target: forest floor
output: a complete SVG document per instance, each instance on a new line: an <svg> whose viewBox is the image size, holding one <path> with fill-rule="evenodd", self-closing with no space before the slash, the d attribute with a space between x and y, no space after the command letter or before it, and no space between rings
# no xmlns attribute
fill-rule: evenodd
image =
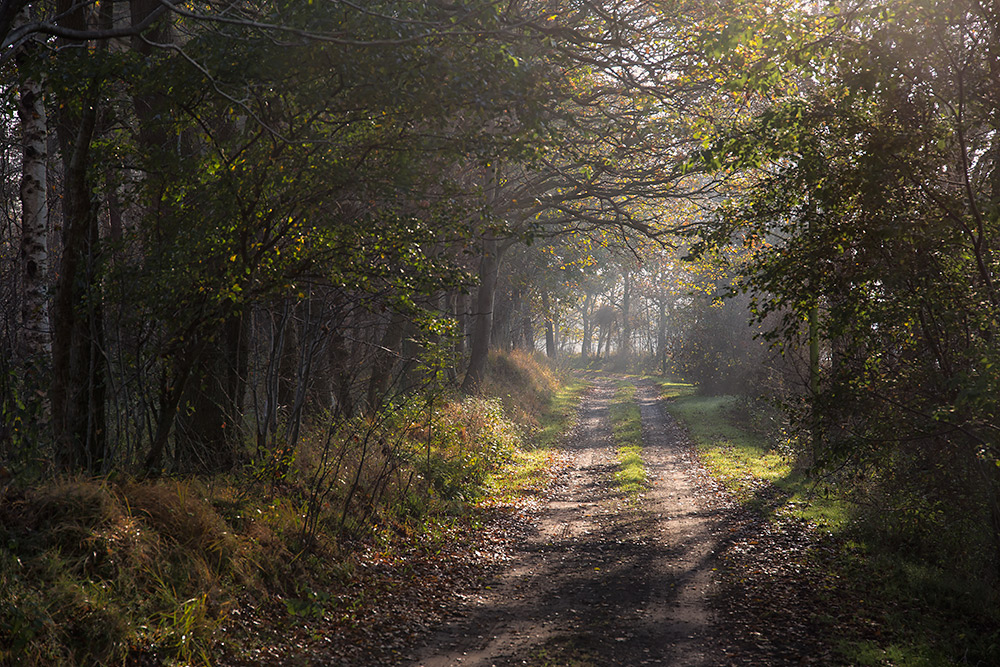
<svg viewBox="0 0 1000 667"><path fill-rule="evenodd" d="M790 665L835 663L833 650L822 639L839 614L821 598L836 586L822 580L824 570L815 559L825 551L811 530L793 521L768 520L732 500L699 464L693 445L663 407L656 385L640 382L635 397L641 411L644 461L649 485L638 497L627 496L613 478L618 463L607 409L616 389L613 379L599 378L582 403L576 428L564 441L565 462L549 501L533 516L523 538L513 548L508 566L499 571L489 586L460 595L448 619L401 663L421 667L453 665Z"/></svg>

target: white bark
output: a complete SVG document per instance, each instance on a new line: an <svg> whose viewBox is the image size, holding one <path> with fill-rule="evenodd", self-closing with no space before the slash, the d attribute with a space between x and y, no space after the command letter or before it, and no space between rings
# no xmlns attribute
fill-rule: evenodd
<svg viewBox="0 0 1000 667"><path fill-rule="evenodd" d="M23 290L22 315L22 347L25 359L46 360L51 350L47 288L48 266L48 232L46 167L47 159L47 122L41 81L26 76L20 88L18 108L23 143L22 172L20 195L22 211L21 250Z"/></svg>

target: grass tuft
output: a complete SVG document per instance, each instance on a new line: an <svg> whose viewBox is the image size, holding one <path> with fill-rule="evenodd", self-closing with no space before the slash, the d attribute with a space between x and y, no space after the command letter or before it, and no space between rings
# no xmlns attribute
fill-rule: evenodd
<svg viewBox="0 0 1000 667"><path fill-rule="evenodd" d="M615 482L624 494L634 502L648 487L647 473L642 457L642 448L643 444L640 409L635 402L636 386L629 382L620 382L617 388L609 410L618 461L618 468L615 474Z"/></svg>

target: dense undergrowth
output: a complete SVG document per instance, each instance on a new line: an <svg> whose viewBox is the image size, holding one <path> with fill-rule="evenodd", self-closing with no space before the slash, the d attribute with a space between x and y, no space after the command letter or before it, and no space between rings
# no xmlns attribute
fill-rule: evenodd
<svg viewBox="0 0 1000 667"><path fill-rule="evenodd" d="M908 542L898 540L898 531L884 531L884 521L871 506L857 502L861 492L847 479L808 476L797 464L793 449L781 440L780 433L752 427L762 415L750 413L757 408L735 397L696 396L691 386L663 383L663 394L672 399L669 410L687 427L709 472L745 507L770 521L769 536L784 529L779 526L809 527L808 545L796 557L794 580L817 584L807 594L816 597L805 612L835 650L830 659L850 665L923 665L996 664L1000 659L1000 614L994 592L980 580L926 556L929 548L963 550L962 543L918 546L922 537L913 526ZM725 576L737 579L740 589L752 588L753 572L766 571L765 554L753 555L756 548L767 549L763 536L760 544L743 545L746 553L736 555L737 566ZM762 582L756 604L780 586L780 582ZM754 558L752 568L740 558ZM758 610L756 616L772 613Z"/></svg>
<svg viewBox="0 0 1000 667"><path fill-rule="evenodd" d="M494 356L485 390L477 397L440 396L431 401L419 396L390 407L375 418L313 428L294 457L260 462L233 476L142 481L120 478L66 478L52 482L10 485L0 491L0 665L209 663L220 660L251 665L278 636L300 638L303 646L320 640L324 630L360 631L372 609L398 591L401 600L420 588L412 582L449 555L461 561L463 543L471 549L496 505L520 503L546 487L555 455L551 447L572 416L582 384L564 384L552 369L528 355Z"/></svg>

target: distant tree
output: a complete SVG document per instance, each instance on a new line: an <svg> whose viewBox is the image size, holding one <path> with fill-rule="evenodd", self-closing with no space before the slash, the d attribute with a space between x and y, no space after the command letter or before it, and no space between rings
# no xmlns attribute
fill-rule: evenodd
<svg viewBox="0 0 1000 667"><path fill-rule="evenodd" d="M525 154L518 159L498 160L491 175L489 207L493 217L483 242L484 252L469 365L463 389L474 392L484 370L493 300L485 292L495 290L494 269L512 243L501 239L538 239L574 234L578 237L616 235L624 248L629 232L655 236L677 229L676 221L661 214L663 203L709 192L709 180L693 178L688 157L693 145L690 123L713 90L691 48L695 36L689 25L705 17L705 11L694 4L681 3L668 11L640 3L617 2L604 6L588 3L571 7L556 1L523 4L524 34L533 39L514 53L544 76L530 105L530 116L516 118L531 129L524 141ZM626 323L624 347L631 341Z"/></svg>

